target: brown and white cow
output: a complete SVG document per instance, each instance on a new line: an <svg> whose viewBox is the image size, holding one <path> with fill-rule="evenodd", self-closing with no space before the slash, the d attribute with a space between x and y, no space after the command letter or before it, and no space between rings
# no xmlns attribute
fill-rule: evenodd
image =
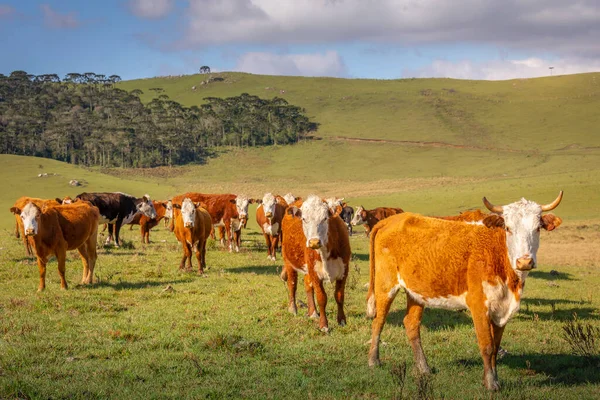
<svg viewBox="0 0 600 400"><path fill-rule="evenodd" d="M371 231L376 224L380 221L393 215L399 214L405 212L400 208L395 208L379 207L371 210L367 210L360 206L357 208L351 223L352 226L360 225L365 225L365 232L368 238Z"/></svg>
<svg viewBox="0 0 600 400"><path fill-rule="evenodd" d="M149 238L149 233L151 229L158 225L160 221L164 218L167 212L168 202L152 201L156 214L156 218L150 218L142 213L138 213L129 224L130 226L130 230L132 230L134 225L140 225L140 230L142 243L150 243Z"/></svg>
<svg viewBox="0 0 600 400"><path fill-rule="evenodd" d="M11 213L13 209L20 210L24 208L30 202L36 204L40 208L47 204L50 205L57 205L61 204L61 200L57 198L56 200L35 198L31 197L23 196L16 200L11 209ZM15 235L17 239L20 238L22 239L26 252L27 256L32 256L33 254L30 243L25 234L21 217L20 217L19 213L15 213Z"/></svg>
<svg viewBox="0 0 600 400"><path fill-rule="evenodd" d="M173 203L174 213L174 231L175 235L182 245L183 249L183 256L179 268L184 269L187 260L188 270L191 270L191 259L192 251L195 252L198 263L198 273L202 274L206 268L206 242L210 234L212 224L212 220L211 216L205 208L201 207L199 203L193 203L189 198L185 198L181 204Z"/></svg>
<svg viewBox="0 0 600 400"><path fill-rule="evenodd" d="M260 204L256 210L256 220L263 233L267 246L269 260L275 261L277 248L281 237L281 225L284 214L288 205L282 196L276 196L271 193L266 193L263 197Z"/></svg>
<svg viewBox="0 0 600 400"><path fill-rule="evenodd" d="M39 291L44 290L45 286L46 267L49 255L55 254L57 260L62 289L67 289L68 285L65 278L66 251L77 249L81 256L83 264L82 284L91 284L93 280L93 274L96 261L96 250L99 210L88 202L81 201L73 204L63 205L45 205L41 208L31 201L21 209L15 207L11 208L12 212L19 215L22 221L25 234L31 238L31 243L36 254L40 277Z"/></svg>
<svg viewBox="0 0 600 400"><path fill-rule="evenodd" d="M285 200L288 205L290 205L299 200L303 200L301 199L303 198L294 196L292 193L288 193L282 197Z"/></svg>
<svg viewBox="0 0 600 400"><path fill-rule="evenodd" d="M418 369L425 374L430 372L421 344L420 325L424 307L470 310L473 320L484 367L483 384L490 390L499 390L499 385L496 368L496 358L506 323L519 309L525 279L531 269L536 267L540 235L540 229L553 230L561 224L561 219L551 214L541 214L556 208L562 199L562 190L556 200L545 206L524 199L504 206L493 206L483 197L484 205L494 213L484 217L483 226L425 217L417 214L406 213L391 217L379 223L372 232L370 242L370 281L366 315L373 318L369 366L380 364L379 349L380 334L392 302L401 288L407 293L407 310L404 323Z"/></svg>
<svg viewBox="0 0 600 400"><path fill-rule="evenodd" d="M189 198L194 202L201 202L205 204L212 218L213 228L224 227L227 237L229 250L233 251L233 243L235 243L235 249L238 253L241 245L241 230L248 217L248 205L256 201L244 195L224 194L207 194L190 192L177 196L172 199L172 204L181 204L184 198ZM222 236L221 243L225 245ZM169 227L172 231L173 224Z"/></svg>
<svg viewBox="0 0 600 400"><path fill-rule="evenodd" d="M286 273L281 276L287 280L289 293L289 311L295 314L297 310L295 296L298 272L306 274L305 285L308 301L308 314L312 317L317 316L312 291L316 291L317 300L320 315L319 328L325 333L329 330L328 321L326 315L327 296L324 287L324 282L335 283L335 299L338 307L337 322L343 327L346 323L346 317L343 309L345 285L348 274L348 267L351 254L348 233L345 225L339 216L333 214L327 205L318 196L311 196L298 208L295 204L289 207L283 220L283 240L282 251Z"/></svg>

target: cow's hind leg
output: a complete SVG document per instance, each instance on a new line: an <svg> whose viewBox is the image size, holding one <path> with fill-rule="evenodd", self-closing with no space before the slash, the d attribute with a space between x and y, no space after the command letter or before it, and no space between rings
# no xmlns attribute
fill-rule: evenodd
<svg viewBox="0 0 600 400"><path fill-rule="evenodd" d="M376 297L376 315L372 323L372 329L371 344L368 357L368 364L370 367L382 364L380 363L379 353L380 335L385 323L388 312L396 295L396 291L386 292L388 291L378 291L376 287L375 295Z"/></svg>
<svg viewBox="0 0 600 400"><path fill-rule="evenodd" d="M87 241L88 264L89 266L88 275L86 279L86 284L93 284L94 271L97 259L97 225L96 230L91 234Z"/></svg>
<svg viewBox="0 0 600 400"><path fill-rule="evenodd" d="M80 254L83 266L83 270L81 284L87 284L90 271L88 248L88 246L87 242L83 244L77 249Z"/></svg>
<svg viewBox="0 0 600 400"><path fill-rule="evenodd" d="M68 287L65 277L66 263L66 250L59 249L58 251L57 249L56 255L58 266L58 270L61 282L61 289L65 290L69 288Z"/></svg>
<svg viewBox="0 0 600 400"><path fill-rule="evenodd" d="M423 306L419 304L407 293L407 311L403 321L408 338L412 348L416 365L421 374L430 374L430 369L427 363L427 361L422 348L420 334L420 329L423 311Z"/></svg>

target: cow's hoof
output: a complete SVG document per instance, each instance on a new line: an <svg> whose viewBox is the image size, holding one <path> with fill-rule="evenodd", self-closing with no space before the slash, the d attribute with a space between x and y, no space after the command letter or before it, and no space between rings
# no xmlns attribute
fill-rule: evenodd
<svg viewBox="0 0 600 400"><path fill-rule="evenodd" d="M311 314L309 314L309 318L312 319L320 318L319 317L319 315L317 311L315 311Z"/></svg>
<svg viewBox="0 0 600 400"><path fill-rule="evenodd" d="M339 322L339 326L343 327L346 326L346 320L344 319Z"/></svg>
<svg viewBox="0 0 600 400"><path fill-rule="evenodd" d="M328 326L323 326L325 327L320 328L320 331L324 333L329 333L329 329Z"/></svg>
<svg viewBox="0 0 600 400"><path fill-rule="evenodd" d="M381 361L377 358L372 359L370 358L368 362L368 366L372 368L381 366Z"/></svg>
<svg viewBox="0 0 600 400"><path fill-rule="evenodd" d="M289 312L294 315L296 316L297 314L297 307L294 305L290 305L288 308L288 312Z"/></svg>

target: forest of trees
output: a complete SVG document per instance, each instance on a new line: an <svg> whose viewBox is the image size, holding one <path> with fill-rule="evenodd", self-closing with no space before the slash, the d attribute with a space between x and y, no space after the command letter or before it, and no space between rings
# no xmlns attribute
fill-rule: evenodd
<svg viewBox="0 0 600 400"><path fill-rule="evenodd" d="M205 98L206 103L199 106L185 107L162 94L145 105L140 100L141 90L125 91L114 87L121 79L118 75L108 76L91 73L70 73L62 80L55 74L33 76L23 71L14 71L8 76L0 75L0 153L39 156L88 166L119 167L148 167L201 162L218 146L258 146L295 143L308 133L317 129L318 124L309 120L302 108L290 104L282 98L264 99L244 93L240 96L227 98ZM161 88L153 88L156 92L160 94Z"/></svg>

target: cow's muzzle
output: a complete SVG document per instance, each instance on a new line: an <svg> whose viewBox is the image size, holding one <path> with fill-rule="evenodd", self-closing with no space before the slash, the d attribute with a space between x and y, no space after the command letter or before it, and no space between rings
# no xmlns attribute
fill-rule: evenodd
<svg viewBox="0 0 600 400"><path fill-rule="evenodd" d="M193 226L191 222L185 222L184 225L185 228L192 228Z"/></svg>
<svg viewBox="0 0 600 400"><path fill-rule="evenodd" d="M25 230L25 235L28 236L34 236L35 234L35 232L33 228L28 228L30 229Z"/></svg>
<svg viewBox="0 0 600 400"><path fill-rule="evenodd" d="M272 213L270 212L268 212L265 214L266 218L272 218Z"/></svg>
<svg viewBox="0 0 600 400"><path fill-rule="evenodd" d="M523 256L523 257L518 258L516 262L517 269L521 271L527 271L531 270L536 267L535 266L535 262L531 257L527 256Z"/></svg>
<svg viewBox="0 0 600 400"><path fill-rule="evenodd" d="M308 247L312 249L318 249L322 247L322 243L321 243L320 239L310 239L309 238L307 247Z"/></svg>

